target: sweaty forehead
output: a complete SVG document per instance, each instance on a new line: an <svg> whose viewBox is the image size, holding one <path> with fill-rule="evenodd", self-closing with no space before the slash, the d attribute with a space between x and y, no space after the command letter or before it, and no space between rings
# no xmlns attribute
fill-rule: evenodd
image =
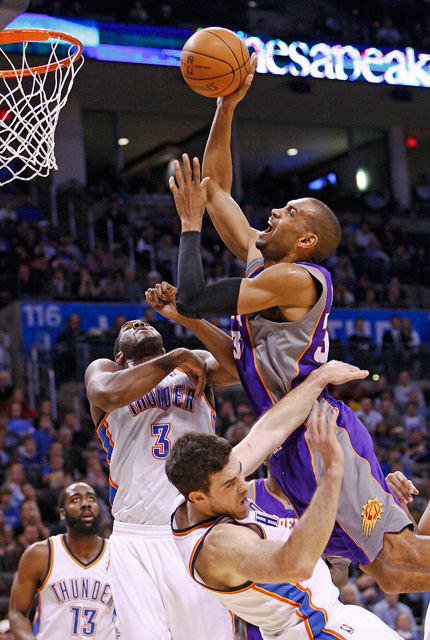
<svg viewBox="0 0 430 640"><path fill-rule="evenodd" d="M76 485L71 485L67 490L67 497L69 498L72 496L77 494L82 495L91 495L96 496L96 494L93 488L85 484L74 484Z"/></svg>

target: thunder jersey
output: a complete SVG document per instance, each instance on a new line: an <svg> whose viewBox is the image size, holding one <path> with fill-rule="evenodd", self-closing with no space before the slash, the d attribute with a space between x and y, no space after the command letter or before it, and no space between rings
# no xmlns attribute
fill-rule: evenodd
<svg viewBox="0 0 430 640"><path fill-rule="evenodd" d="M128 405L105 414L98 423L97 432L103 443L110 469L110 501L114 518L119 522L160 526L169 524L172 504L177 494L175 487L168 481L165 471L165 463L173 445L180 436L191 431L206 433L213 433L215 424L215 412L204 396L195 398L195 386L182 370L175 369L147 394Z"/></svg>
<svg viewBox="0 0 430 640"><path fill-rule="evenodd" d="M67 540L64 534L48 538L47 543L49 547L49 558L48 571L42 584L37 591L38 601L36 614L33 625L33 632L38 640L72 640L94 637L103 640L112 640L116 637L112 619L114 607L107 570L109 552L107 540L103 540L102 548L96 557L86 565L74 556L67 544Z"/></svg>
<svg viewBox="0 0 430 640"><path fill-rule="evenodd" d="M220 591L207 586L200 578L194 566L207 536L218 523L230 522L238 526L249 526L256 530L262 539L274 540L285 542L293 531L279 524L278 518L260 511L257 506L250 502L251 509L247 517L239 521L228 517L212 518L183 530L176 528L175 512L172 517L172 528L177 546L185 564L193 578L234 614L261 629L264 640L286 640L294 629L294 638L306 638L315 637L322 632L331 613L342 607L338 600L339 591L332 583L329 570L325 563L320 559L317 563L310 579L301 583L261 583L249 582L227 591Z"/></svg>
<svg viewBox="0 0 430 640"><path fill-rule="evenodd" d="M256 417L258 417L307 377L311 371L328 361L329 339L327 324L333 297L332 283L330 273L324 268L318 265L306 263L296 263L308 271L321 285L321 293L314 307L301 319L293 322L275 322L262 317L260 313L232 316L231 329L234 358L243 387ZM264 269L262 258L256 258L248 264L246 272L247 277L253 278Z"/></svg>

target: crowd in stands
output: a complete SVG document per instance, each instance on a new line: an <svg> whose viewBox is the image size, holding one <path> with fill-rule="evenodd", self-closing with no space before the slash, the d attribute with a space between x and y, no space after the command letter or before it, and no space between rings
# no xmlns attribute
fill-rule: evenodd
<svg viewBox="0 0 430 640"><path fill-rule="evenodd" d="M376 0L372 2L360 0L316 0L310 4L307 0L292 0L287 3L277 0L231 0L227 3L220 0L213 0L209 3L191 3L186 0L166 0L159 2L152 0L106 0L102 3L92 0L32 0L29 11L54 15L95 18L99 20L192 29L199 26L219 25L268 38L280 37L286 39L312 41L323 39L328 41L380 46L389 48L411 46L426 50L430 48L430 21L427 0Z"/></svg>
<svg viewBox="0 0 430 640"><path fill-rule="evenodd" d="M102 181L77 197L87 203L78 223L77 238L70 233L67 203L61 206L58 215L61 226L54 228L47 222L47 214L33 203L30 196L13 193L0 199L0 307L18 299L35 299L142 302L146 288L161 279L175 283L180 227L171 194L163 184L147 172L130 183L124 178L115 182ZM361 200L337 191L314 193L301 184L287 191L275 177L270 179L263 173L253 186L246 188L243 208L252 226L263 229L270 214L270 207L293 197L311 195L319 197L333 207L342 225L342 241L336 253L325 264L332 273L334 286L334 307L349 307L403 309L427 307L429 303L430 261L430 234L416 231L412 216L428 215L430 204L430 188L414 199L413 209L401 219L396 203L370 191ZM222 244L208 220L203 235L203 259L207 280L241 275L243 267ZM95 241L91 246L88 213L90 208L95 221L92 230Z"/></svg>

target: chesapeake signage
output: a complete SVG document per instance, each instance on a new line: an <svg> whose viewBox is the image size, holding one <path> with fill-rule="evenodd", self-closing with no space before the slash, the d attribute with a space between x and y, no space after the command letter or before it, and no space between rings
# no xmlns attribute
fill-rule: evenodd
<svg viewBox="0 0 430 640"><path fill-rule="evenodd" d="M417 52L411 46L403 50L396 49L390 50L371 47L362 50L356 46L335 44L331 45L323 42L312 44L296 41L289 44L279 39L263 42L260 38L251 36L244 39L248 47L254 49L258 56L257 72L299 77L325 78L330 80L349 81L360 80L375 84L384 83L395 85L430 87L430 54Z"/></svg>
<svg viewBox="0 0 430 640"><path fill-rule="evenodd" d="M386 83L392 85L430 87L430 53L420 52L411 47L403 49L392 49L335 44L329 44L324 42L310 43L299 41L288 43L279 39L264 41L258 37L238 32L249 48L258 54L257 72L306 78L308 77L342 81L363 81L375 84ZM11 23L7 28L42 28L69 33L82 41L84 56L104 61L169 66L180 66L181 48L193 31L182 29L103 23L94 20L59 18L45 15L24 13ZM33 53L43 53L43 45L30 44Z"/></svg>

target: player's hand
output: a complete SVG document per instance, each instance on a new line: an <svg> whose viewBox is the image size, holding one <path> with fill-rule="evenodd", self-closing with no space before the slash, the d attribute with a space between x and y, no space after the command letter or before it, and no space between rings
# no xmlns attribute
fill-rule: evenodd
<svg viewBox="0 0 430 640"><path fill-rule="evenodd" d="M339 411L331 409L329 414L329 405L325 402L318 403L318 401L314 401L313 406L308 422L308 433L312 444L319 453L324 462L325 468L336 466L343 469L344 461L344 455L341 446L336 437L337 424L336 420Z"/></svg>
<svg viewBox="0 0 430 640"><path fill-rule="evenodd" d="M148 304L153 307L155 311L156 311L165 317L171 319L176 320L180 315L177 310L175 300L176 287L164 281L162 283L156 284L153 288L149 288L145 293L145 297Z"/></svg>
<svg viewBox="0 0 430 640"><path fill-rule="evenodd" d="M255 73L258 60L258 57L256 53L252 53L250 61L250 72L245 80L241 86L234 92L227 96L217 98L217 106L228 106L234 108L245 96L252 83Z"/></svg>
<svg viewBox="0 0 430 640"><path fill-rule="evenodd" d="M413 500L413 495L418 495L419 492L411 480L407 479L401 471L397 471L387 475L386 481L390 489L404 507L407 507Z"/></svg>
<svg viewBox="0 0 430 640"><path fill-rule="evenodd" d="M174 161L175 177L171 176L169 180L170 189L174 197L176 208L179 216L182 222L182 231L191 231L195 230L200 231L207 200L207 184L211 178L205 177L202 181L200 178L200 164L198 158L193 158L193 166L192 168L187 154L183 154L183 173L177 160Z"/></svg>
<svg viewBox="0 0 430 640"><path fill-rule="evenodd" d="M355 379L363 379L369 375L369 371L365 370L362 370L355 366L341 361L333 360L323 365L317 370L314 372L319 376L321 376L321 380L323 385L332 384L339 385Z"/></svg>
<svg viewBox="0 0 430 640"><path fill-rule="evenodd" d="M200 397L203 393L206 385L207 375L207 363L197 355L187 349L180 349L181 353L178 359L178 366L187 374L190 379L196 386L196 397Z"/></svg>

